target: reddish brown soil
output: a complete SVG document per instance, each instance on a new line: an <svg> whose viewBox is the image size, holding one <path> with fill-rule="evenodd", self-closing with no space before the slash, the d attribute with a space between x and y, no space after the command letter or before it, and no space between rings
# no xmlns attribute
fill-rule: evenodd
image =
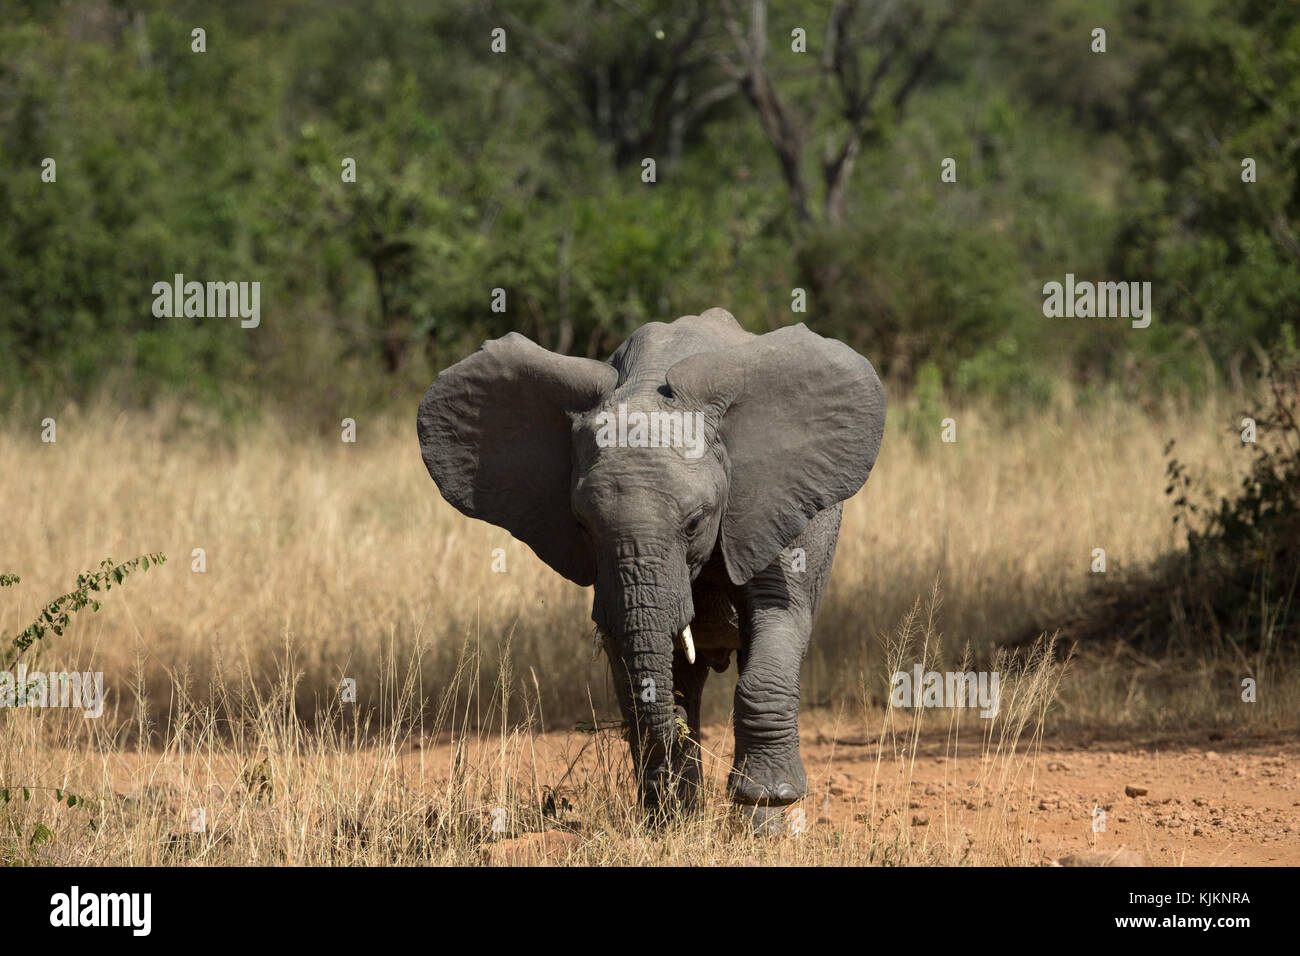
<svg viewBox="0 0 1300 956"><path fill-rule="evenodd" d="M978 738L953 746L942 733L922 734L912 757L910 741L902 734L880 754L874 734L838 729L827 720L811 717L802 722L803 759L811 792L800 805L809 830L825 836L868 828L888 841L904 833L910 850L894 862L1005 862L1042 865L1088 851L1125 852L1128 859L1153 865L1300 865L1300 742L1294 735L1220 732L1105 739L1064 736L1049 738L1036 755L984 758ZM584 733L557 731L511 742L510 770L526 788L528 779L573 793L627 779L613 764L625 764L626 745L614 734L599 741ZM442 790L454 759L449 741L429 741L407 747L398 760L406 783L434 795ZM552 839L561 857L569 836L553 830L549 835L525 834L494 851L505 862L544 862ZM731 735L724 725L705 728L706 770L720 795L731 759ZM126 792L142 787L139 754L127 752L106 759L115 789ZM484 738L469 749L468 763L491 767L502 742ZM184 776L180 764L145 773L151 786ZM368 766L378 754L338 755L356 769ZM1093 808L1105 810L1105 831L1093 833ZM229 768L217 774L223 786L236 786ZM78 762L88 770L99 761L83 752Z"/></svg>
<svg viewBox="0 0 1300 956"><path fill-rule="evenodd" d="M1089 849L1136 851L1149 865L1300 865L1300 742L1293 736L1236 737L1215 732L1176 739L1096 741L1048 739L1037 759L1027 766L1003 803L993 785L985 789L985 811L1005 812L1007 830L1022 830L1044 862ZM877 750L874 742L847 746L825 730L805 735L804 758L813 802L830 825L846 826L869 800ZM923 814L932 828L971 815L980 757L977 744L960 746L954 760L944 738L921 738L907 796L913 818ZM1091 816L1097 806L1105 812L1105 832L1094 834ZM892 769L883 764L879 778L885 791L892 785ZM829 796L828 813L820 811Z"/></svg>
<svg viewBox="0 0 1300 956"><path fill-rule="evenodd" d="M1041 865L1082 853L1095 860L1098 851L1151 865L1300 865L1300 742L1292 735L1238 735L1218 732L1116 740L1048 739L1036 757L1018 757L1014 764L982 758L979 739L954 747L941 735L923 735L911 760L906 739L899 739L900 759L889 745L879 763L875 735L850 735L806 718L801 732L810 792L801 805L809 828L908 826L912 842L961 846L963 840L984 845L983 860L999 855ZM541 780L553 765L557 781L585 743L581 734L549 733L536 738L534 747ZM707 771L720 789L730 760L731 737L725 725L706 729ZM581 758L567 780L571 783L593 768ZM1094 807L1105 811L1105 831L1093 833ZM989 845L1000 841L1010 849L991 854ZM426 757L444 749L432 745Z"/></svg>

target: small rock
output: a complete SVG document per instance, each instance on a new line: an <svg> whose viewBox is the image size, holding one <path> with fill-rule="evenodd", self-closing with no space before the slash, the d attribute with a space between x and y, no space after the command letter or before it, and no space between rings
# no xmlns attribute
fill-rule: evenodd
<svg viewBox="0 0 1300 956"><path fill-rule="evenodd" d="M1125 786L1125 795L1131 798L1135 798L1147 795L1150 792L1148 788L1130 784Z"/></svg>
<svg viewBox="0 0 1300 956"><path fill-rule="evenodd" d="M923 826L929 824L929 819L928 814L921 812L913 815L912 820L912 826Z"/></svg>

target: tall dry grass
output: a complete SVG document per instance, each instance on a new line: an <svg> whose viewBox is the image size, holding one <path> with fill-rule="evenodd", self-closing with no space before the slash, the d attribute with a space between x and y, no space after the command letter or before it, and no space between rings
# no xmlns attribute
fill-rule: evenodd
<svg viewBox="0 0 1300 956"><path fill-rule="evenodd" d="M1045 711L1064 670L1046 642L1027 655L1001 655L1000 718L985 722L952 710L946 720L950 785L965 781L966 803L921 831L909 825L913 773L923 726L939 719L921 712L880 711L870 798L851 826L808 827L791 812L781 824L791 839L762 838L730 811L722 791L731 756L725 747L706 747L703 811L660 830L644 828L637 811L626 747L616 734L542 736L510 726L508 676L481 702L488 720L477 720L455 700L474 660L464 657L424 734L414 731L422 707L412 666L383 673L379 733L367 733L356 710L328 704L338 721L294 720L292 667L265 693L239 694L220 684L210 701L200 703L177 691L171 730L162 746L127 743L106 724L86 721L74 712L19 710L0 723L0 781L7 799L0 806L0 863L87 865L411 865L553 863L597 865L693 865L1028 864L1040 861L1027 838L1031 824L1013 805L1036 772ZM924 612L915 607L888 641L893 666L915 658L940 665L932 599ZM975 749L959 750L965 732L974 738Z"/></svg>
<svg viewBox="0 0 1300 956"><path fill-rule="evenodd" d="M42 444L39 421L6 420L0 430L0 499L7 503L0 532L0 570L22 574L23 583L0 599L0 632L13 633L49 598L102 559L163 550L171 561L114 593L105 612L83 618L48 652L55 664L103 671L112 693L107 723L131 727L130 689L146 694L152 726L166 725L175 685L201 701L211 699L213 681L266 683L290 660L297 673L294 712L309 718L335 697L342 678L353 677L361 704L373 701L384 659L421 660L417 692L426 700L442 691L467 644L475 651L476 673L461 685L462 702L484 699L499 680L507 646L513 666L513 691L538 688L537 720L552 727L612 706L603 661L591 660L590 594L560 578L503 530L462 517L440 499L421 462L411 421L360 418L356 445L332 435L296 434L275 420L232 436L178 427L178 414L83 414L70 409L57 417L57 443ZM1225 399L1151 413L1116 400L1005 424L982 409L954 409L958 442L939 442L939 421L917 423L917 409L898 402L872 479L846 506L834 570L804 673L805 702L822 705L854 696L865 674L882 671L886 636L938 578L945 596L935 627L951 652L969 645L986 660L995 640L1046 616L1088 582L1093 548L1104 547L1110 572L1141 564L1178 543L1165 497L1163 443L1174 436L1184 460L1206 462L1225 481L1239 466L1242 445L1230 428L1238 401ZM727 708L731 681L725 676L711 683L710 712L716 718ZM494 549L504 551L506 573L493 572ZM203 549L206 572L195 572L194 549Z"/></svg>

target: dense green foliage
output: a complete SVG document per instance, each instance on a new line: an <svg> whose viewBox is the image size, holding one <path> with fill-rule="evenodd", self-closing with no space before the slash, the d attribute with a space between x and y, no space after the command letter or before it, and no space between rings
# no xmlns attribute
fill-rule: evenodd
<svg viewBox="0 0 1300 956"><path fill-rule="evenodd" d="M0 402L82 400L102 389L135 404L173 393L239 412L273 400L329 418L401 395L485 339L514 329L563 352L603 356L636 325L723 304L756 332L799 320L860 347L897 386L923 375L957 391L992 393L1010 404L1038 400L1061 371L1089 387L1203 386L1207 366L1239 376L1299 313L1300 5L1280 0L1042 2L901 3L851 16L830 72L831 0L775 4L767 13L765 69L800 139L784 167L738 54L749 6L668 0L494 3L446 2L70 0L24 3L0 24ZM1041 286L1065 276L1152 282L1156 317L1145 331L1115 319L1045 319ZM197 281L260 281L262 325L243 330L236 318L155 318L151 286L178 273ZM826 167L853 134L861 146L837 200ZM806 29L807 54L790 50L793 28ZM941 161L955 158L957 182L940 182ZM1241 181L1242 158L1256 160L1258 182ZM1107 29L1107 52L1089 49L1096 26ZM490 50L495 27L506 29L507 52ZM792 312L792 290L806 290L807 313ZM206 30L206 52L191 51L193 29ZM45 157L57 161L56 182L41 180ZM641 181L645 157L657 162L655 183ZM506 290L506 311L492 311L493 289ZM356 160L356 182L342 181L344 159Z"/></svg>

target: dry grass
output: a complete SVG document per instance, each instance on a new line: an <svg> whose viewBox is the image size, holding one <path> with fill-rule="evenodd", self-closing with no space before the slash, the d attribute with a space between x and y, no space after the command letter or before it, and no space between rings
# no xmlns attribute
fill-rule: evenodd
<svg viewBox="0 0 1300 956"><path fill-rule="evenodd" d="M615 733L540 737L502 721L508 677L482 705L490 712L475 730L473 714L457 707L455 686L473 664L468 657L440 700L434 723L421 734L412 729L421 708L414 684L389 669L383 677L382 731L367 734L356 709L310 728L293 718L291 672L268 694L237 697L222 687L215 707L182 697L174 703L172 732L160 748L124 744L106 725L66 711L17 711L0 725L0 778L9 786L10 800L1 808L0 859L9 862L114 865L355 865L559 863L611 865L676 865L1023 864L1037 862L1009 808L1036 772L1044 715L1063 671L1046 642L1031 654L997 661L1004 678L999 719L984 722L955 709L946 717L952 780L974 776L966 788L969 812L956 811L922 830L911 826L912 771L923 726L933 715L884 709L878 715L871 797L848 829L799 826L787 815L788 838L756 837L730 811L721 791L731 754L707 748L704 812L657 832L639 824L626 748ZM939 666L932 602L923 622L914 608L890 641L892 666L916 657ZM958 755L964 731L976 737L965 759ZM59 802L68 792L85 800L76 807Z"/></svg>
<svg viewBox="0 0 1300 956"><path fill-rule="evenodd" d="M0 539L0 570L24 577L0 602L0 632L11 634L99 559L164 550L170 562L131 580L42 651L42 670L103 670L110 697L104 718L90 721L63 711L0 712L0 783L66 789L88 797L89 807L56 806L52 790L7 805L25 835L4 845L5 856L23 859L33 825L44 820L57 835L31 857L102 863L398 863L479 861L498 806L513 834L556 823L544 810L550 788L561 788L560 824L574 835L554 852L574 862L1026 863L1024 841L1005 813L1006 795L1033 773L1038 741L1055 719L1109 726L1187 720L1141 676L1161 673L1161 662L1105 661L1062 682L1059 664L1041 653L1016 662L994 657L992 641L1064 602L1088 580L1092 548L1105 547L1110 570L1138 565L1176 544L1164 495L1164 442L1176 436L1184 460L1216 462L1220 481L1238 468L1232 401L1146 412L1110 401L1007 426L978 409L956 410L958 443L917 442L901 427L891 430L868 488L847 504L835 571L804 673L805 705L830 707L842 732L877 734L882 800L849 832L815 828L796 840L757 840L730 820L718 789L729 758L725 733L708 756L714 791L704 814L661 836L635 825L624 743L614 735L537 735L614 712L603 661L591 662L589 595L559 578L503 531L461 517L440 499L421 464L411 422L360 419L357 445L268 423L222 442L179 426L179 415L58 415L58 442L42 445L38 422L6 421L0 432L0 496L7 504ZM906 823L909 763L923 727L933 733L962 712L893 714L885 704L885 674L914 660L959 662L966 654L1012 675L998 721L976 721L979 811L916 834ZM1198 718L1275 723L1298 711L1294 680L1267 706L1229 710L1210 689L1219 676L1211 664L1173 689L1204 695ZM711 719L726 718L732 676L709 690ZM185 820L195 806L207 810L207 832L193 835ZM338 703L343 677L357 681L357 705ZM916 610L938 579L945 599ZM206 573L192 571L193 549L205 550ZM505 549L507 573L491 570L496 548ZM890 411L897 423L917 412L901 405Z"/></svg>

